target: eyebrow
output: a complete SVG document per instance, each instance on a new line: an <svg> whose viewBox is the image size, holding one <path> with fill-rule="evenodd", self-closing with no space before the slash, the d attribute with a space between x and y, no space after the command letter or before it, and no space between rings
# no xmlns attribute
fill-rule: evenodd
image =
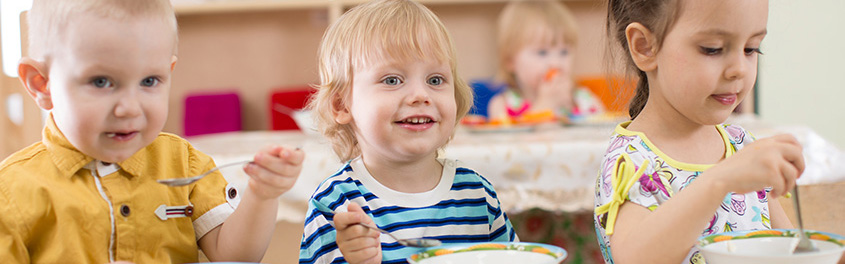
<svg viewBox="0 0 845 264"><path fill-rule="evenodd" d="M702 31L698 32L698 35L709 35L726 36L730 37L736 35L732 33L724 30L718 29L709 29ZM764 29L758 32L753 34L751 37L763 36L767 34L767 29L764 28Z"/></svg>

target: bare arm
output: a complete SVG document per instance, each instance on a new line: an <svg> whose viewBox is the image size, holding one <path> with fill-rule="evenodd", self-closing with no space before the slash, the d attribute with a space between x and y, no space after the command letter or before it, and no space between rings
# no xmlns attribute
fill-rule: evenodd
<svg viewBox="0 0 845 264"><path fill-rule="evenodd" d="M278 207L278 197L292 187L301 170L304 153L300 150L286 149L279 147L272 147L261 151L254 158L254 164L247 165L244 169L250 177L248 191L243 195L238 207L221 226L216 227L199 240L199 245L211 261L243 261L258 262L263 258L273 233Z"/></svg>
<svg viewBox="0 0 845 264"><path fill-rule="evenodd" d="M488 113L489 121L500 120L508 117L506 110L504 97L503 93L499 93L492 98L491 99L488 104Z"/></svg>
<svg viewBox="0 0 845 264"><path fill-rule="evenodd" d="M727 192L748 193L772 186L771 197L778 197L794 186L796 177L805 169L800 146L792 136L780 135L752 143L728 159L724 160L706 171L687 187L652 212L641 206L631 203L626 203L621 206L615 224L615 232L610 238L611 250L615 261L619 263L680 263L700 235L707 222L713 216ZM780 205L776 202L775 210L777 215L770 216L774 222L788 223Z"/></svg>
<svg viewBox="0 0 845 264"><path fill-rule="evenodd" d="M256 201L254 195L244 194L237 210L221 225L211 230L199 240L199 245L208 258L213 261L239 261L260 262L266 251L273 233L278 205L278 199L274 199L262 201Z"/></svg>
<svg viewBox="0 0 845 264"><path fill-rule="evenodd" d="M772 228L781 229L789 229L793 228L793 226L787 215L785 211L779 202L777 197L770 196L768 202L770 217Z"/></svg>
<svg viewBox="0 0 845 264"><path fill-rule="evenodd" d="M630 203L624 203L620 209L615 224L615 232L610 238L611 250L615 263L680 263L687 254L695 241L701 234L708 220L710 220L728 191L724 184L704 177L700 177L681 192L677 194L652 212L638 204Z"/></svg>

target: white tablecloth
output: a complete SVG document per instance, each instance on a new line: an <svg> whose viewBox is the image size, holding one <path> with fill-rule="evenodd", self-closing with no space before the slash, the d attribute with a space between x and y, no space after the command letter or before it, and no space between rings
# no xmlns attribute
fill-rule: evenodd
<svg viewBox="0 0 845 264"><path fill-rule="evenodd" d="M567 211L592 210L595 178L615 123L575 127L560 127L529 132L492 132L478 133L460 129L445 150L445 157L458 159L467 167L477 171L492 182L506 211L515 212L535 207L552 211ZM282 196L278 219L295 222L304 219L306 202L318 185L326 178L337 171L342 164L333 153L327 140L319 136L305 134L298 131L250 131L208 135L188 138L196 148L212 156L218 164L249 159L261 148L273 144L284 145L292 147L301 146L306 153L303 170L294 188ZM810 129L802 126L777 126L761 122L752 117L738 117L728 121L742 125L760 138L780 133L794 134L804 146L807 168L798 184L807 184L836 181L845 178L845 155ZM223 169L225 178L243 188L248 177L240 168Z"/></svg>

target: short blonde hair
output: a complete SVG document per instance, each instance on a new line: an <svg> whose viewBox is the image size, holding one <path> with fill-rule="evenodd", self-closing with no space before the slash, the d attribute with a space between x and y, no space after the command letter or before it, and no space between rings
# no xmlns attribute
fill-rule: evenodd
<svg viewBox="0 0 845 264"><path fill-rule="evenodd" d="M178 35L175 14L169 0L34 0L31 9L27 14L28 24L29 45L28 56L38 61L48 61L54 51L51 46L63 42L65 28L68 23L72 23L73 17L94 15L109 18L122 19L144 16L159 17L167 22L173 29L174 41ZM176 43L174 43L174 55L176 51Z"/></svg>
<svg viewBox="0 0 845 264"><path fill-rule="evenodd" d="M405 61L433 58L450 65L454 81L458 120L465 116L473 102L472 90L457 73L456 51L448 31L435 14L421 4L407 0L376 0L354 7L339 18L326 32L321 43L318 56L318 67L320 78L320 84L315 86L318 90L311 99L308 107L314 111L317 124L321 133L331 140L334 151L342 161L350 160L360 155L360 150L351 124L338 124L334 118L334 113L349 106L354 70L363 66L373 64L382 59Z"/></svg>
<svg viewBox="0 0 845 264"><path fill-rule="evenodd" d="M568 9L557 0L523 0L511 2L501 11L498 22L499 75L510 87L518 87L512 73L507 67L518 53L527 45L539 41L552 45L561 40L568 46L573 47L577 45L578 31L574 17Z"/></svg>

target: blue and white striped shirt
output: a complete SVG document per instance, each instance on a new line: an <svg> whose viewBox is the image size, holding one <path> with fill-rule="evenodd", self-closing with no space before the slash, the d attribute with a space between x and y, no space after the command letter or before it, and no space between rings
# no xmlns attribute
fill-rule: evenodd
<svg viewBox="0 0 845 264"><path fill-rule="evenodd" d="M388 231L400 238L431 238L440 240L443 244L493 241L504 242L518 240L511 224L506 215L502 210L494 188L487 180L473 170L457 166L457 161L440 159L443 169L440 182L434 189L423 193L401 193L383 186L368 173L360 157L344 165L339 171L324 181L311 197L305 222L300 251L300 263L346 263L336 243L336 231L331 223L333 216L332 211L345 212L349 202L357 203L379 227ZM421 250L402 246L389 236L380 236L383 258L381 263L407 263L406 258Z"/></svg>

